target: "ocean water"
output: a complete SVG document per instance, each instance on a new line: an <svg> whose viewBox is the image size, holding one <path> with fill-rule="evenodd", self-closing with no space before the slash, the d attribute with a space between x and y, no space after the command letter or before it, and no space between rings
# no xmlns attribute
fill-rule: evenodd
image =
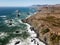
<svg viewBox="0 0 60 45"><path fill-rule="evenodd" d="M25 19L27 18L25 17L29 17L27 16L34 14L32 13L36 12L36 10L32 8L26 7L0 7L0 45L7 45L5 44L9 43L10 40L16 37L22 38L21 37L24 39L26 39L29 35L29 33L27 31L27 25L21 22L23 21L20 20ZM18 17L16 17L16 13L17 15L16 10L20 10L19 11L20 16ZM11 23L12 21L12 25L9 25L9 21L12 20Z"/></svg>
<svg viewBox="0 0 60 45"><path fill-rule="evenodd" d="M24 7L0 7L0 32L9 32L14 31L20 29L22 30L26 30L26 25L22 23L21 24L18 20L20 19L24 19L28 16L34 14L32 13L36 12L36 10L32 8ZM13 20L16 25L14 26L9 27L7 24L9 24L5 21L10 19L14 19ZM17 20L16 18L16 10L19 10L20 14L20 16ZM28 14L29 13L31 14Z"/></svg>
<svg viewBox="0 0 60 45"><path fill-rule="evenodd" d="M28 17L34 14L36 11L34 8L24 7L0 7L0 45L39 45L37 44L42 45L46 45L40 41L39 40L38 38L34 38L38 36L37 35L34 31L31 31L30 27L32 26L28 25L30 24L24 23L20 20L25 19ZM19 15L20 13L19 17L16 16L17 14L16 10L19 10ZM31 40L34 39L35 39L35 44L34 41L32 43ZM16 44L16 42L21 42L18 44ZM12 25L8 25L11 23L12 23Z"/></svg>

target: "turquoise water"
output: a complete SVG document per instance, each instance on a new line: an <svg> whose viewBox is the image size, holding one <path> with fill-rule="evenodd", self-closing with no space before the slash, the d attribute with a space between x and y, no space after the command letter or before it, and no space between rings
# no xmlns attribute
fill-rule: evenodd
<svg viewBox="0 0 60 45"><path fill-rule="evenodd" d="M21 29L21 30L26 30L26 25L22 23L20 23L18 22L18 19L25 19L28 16L29 16L28 13L31 13L30 15L33 14L36 10L32 8L28 8L28 7L0 7L0 32L11 32L16 30ZM18 23L18 25L12 27L7 26L7 23L5 23L6 20L13 19L15 21L15 23ZM16 12L14 11L19 10L20 13L20 17L18 19L15 19L16 18ZM3 16L5 16L4 18ZM19 25L19 26L18 26Z"/></svg>
<svg viewBox="0 0 60 45"><path fill-rule="evenodd" d="M3 38L0 36L0 45L7 45L5 44L9 43L10 40L14 38L19 37L25 39L29 36L29 33L27 31L27 25L23 23L20 22L22 19L24 19L30 15L32 15L35 11L36 13L36 10L32 8L24 7L0 7L0 34L1 36L1 33L7 33L8 36L6 36ZM9 26L7 22L9 22L7 21L12 19L14 21L12 21L14 25L15 26ZM17 19L16 15L16 10L19 10L20 15ZM16 31L23 32L21 33L16 33ZM28 14L29 13L31 14ZM15 32L15 33L14 34L14 32ZM20 21L19 21L19 20L20 20Z"/></svg>

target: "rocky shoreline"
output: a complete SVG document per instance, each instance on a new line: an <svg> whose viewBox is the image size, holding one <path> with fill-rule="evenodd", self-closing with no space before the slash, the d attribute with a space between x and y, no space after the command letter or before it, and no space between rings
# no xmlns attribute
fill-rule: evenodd
<svg viewBox="0 0 60 45"><path fill-rule="evenodd" d="M37 35L37 37L35 38L37 38L46 45L48 45L48 44L39 38L39 34L34 28L34 27L29 28L34 31Z"/></svg>
<svg viewBox="0 0 60 45"><path fill-rule="evenodd" d="M31 25L32 24L27 21L29 17L28 18L21 20L23 22L28 24L32 26L29 28L34 31L37 35L37 37L35 38L37 38L46 45L47 45L49 44L39 38L39 34L36 30L32 25ZM36 12L34 15L37 14ZM30 17L31 17L31 16L30 15Z"/></svg>

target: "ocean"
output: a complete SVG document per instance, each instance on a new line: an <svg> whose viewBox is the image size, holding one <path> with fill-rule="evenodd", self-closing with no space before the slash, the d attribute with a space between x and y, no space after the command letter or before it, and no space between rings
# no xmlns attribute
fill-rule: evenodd
<svg viewBox="0 0 60 45"><path fill-rule="evenodd" d="M27 7L0 7L0 45L46 45L37 38L34 38L38 36L37 35L34 31L31 31L30 27L32 26L28 25L30 24L24 23L20 20L25 19L28 17L33 15L34 13L35 15L36 9ZM33 43L32 41L33 39Z"/></svg>
<svg viewBox="0 0 60 45"><path fill-rule="evenodd" d="M36 12L36 10L32 8L26 7L0 7L0 32L8 32L17 30L17 28L19 28L23 29L23 28L27 26L25 25L21 23L20 22L20 27L17 26L19 25L17 25L14 27L8 27L6 23L4 22L7 20L12 19L17 23L18 23L17 19L14 18L16 18L16 10L19 10L20 14L20 17L18 19L24 19L28 16L34 14L32 13ZM29 14L28 15L28 13L29 13Z"/></svg>

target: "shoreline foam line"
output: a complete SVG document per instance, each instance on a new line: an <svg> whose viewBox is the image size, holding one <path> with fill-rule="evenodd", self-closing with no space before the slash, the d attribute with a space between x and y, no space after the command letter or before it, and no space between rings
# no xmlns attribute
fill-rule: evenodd
<svg viewBox="0 0 60 45"><path fill-rule="evenodd" d="M24 22L22 22L21 19L20 22L21 22L27 25L27 30L28 30L28 32L29 32L30 36L27 39L23 40L23 42L21 41L22 42L16 45L25 45L26 44L26 45L38 45L39 44L39 45L46 45L41 41L38 38L36 38L37 37L37 33L36 34L34 30L33 31L30 29L31 25L28 24L28 23L24 23ZM12 40L13 42L11 42L11 44L8 45L14 45L15 41L18 41L18 39L14 39L14 40ZM33 40L33 42L30 41ZM36 13L35 13L36 14ZM34 39L34 40L33 39Z"/></svg>
<svg viewBox="0 0 60 45"><path fill-rule="evenodd" d="M38 36L37 35L35 31L31 31L30 27L32 26L27 23L23 23L27 25L27 29L31 36L31 38L35 39L38 44L39 42L39 45L45 45L45 43L37 38L34 38ZM37 14L37 12L36 12L32 15ZM28 19L31 15L27 17Z"/></svg>

